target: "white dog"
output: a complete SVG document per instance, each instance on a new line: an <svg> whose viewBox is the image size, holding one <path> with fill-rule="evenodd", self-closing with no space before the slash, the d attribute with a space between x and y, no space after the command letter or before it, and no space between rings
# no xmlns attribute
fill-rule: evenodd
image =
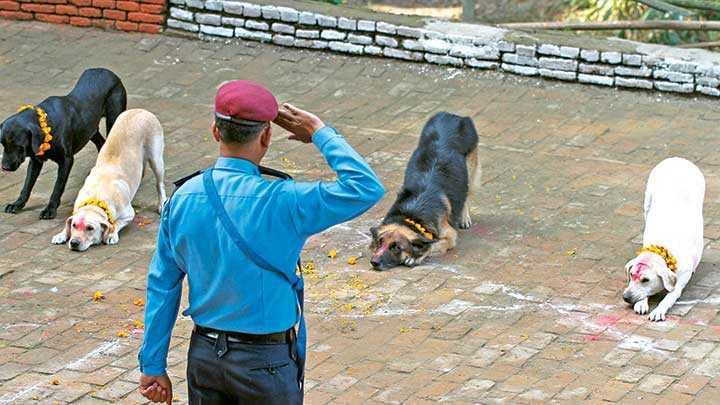
<svg viewBox="0 0 720 405"><path fill-rule="evenodd" d="M102 243L116 245L119 241L119 231L133 220L135 213L131 203L140 185L146 165L149 165L155 176L158 199L158 210L160 211L166 199L164 184L164 168L163 153L164 145L163 130L159 121L152 113L141 109L131 109L119 115L98 156L96 163L79 192L75 202L73 215L66 219L64 230L53 237L52 244L62 244L67 242L70 249L77 251L86 251L90 246Z"/></svg>
<svg viewBox="0 0 720 405"><path fill-rule="evenodd" d="M637 257L629 261L625 267L629 284L623 294L623 299L634 307L635 313L646 314L649 310L648 297L667 289L667 294L649 316L649 320L658 321L665 320L667 312L677 300L688 283L701 259L703 251L703 205L705 189L705 183L703 175L697 166L687 160L675 157L664 160L653 169L648 179L644 202L645 228L643 238L643 247Z"/></svg>

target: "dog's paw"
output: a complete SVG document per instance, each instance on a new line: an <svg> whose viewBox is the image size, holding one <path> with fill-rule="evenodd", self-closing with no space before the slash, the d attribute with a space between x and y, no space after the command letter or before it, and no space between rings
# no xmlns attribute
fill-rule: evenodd
<svg viewBox="0 0 720 405"><path fill-rule="evenodd" d="M642 315L648 313L649 309L648 301L647 300L643 300L634 304L634 311L638 314Z"/></svg>
<svg viewBox="0 0 720 405"><path fill-rule="evenodd" d="M10 213L14 214L21 210L24 206L24 204L21 204L14 203L10 204L5 205L5 213Z"/></svg>
<svg viewBox="0 0 720 405"><path fill-rule="evenodd" d="M648 318L652 321L664 321L666 318L666 310L663 309L659 307L657 308L651 312Z"/></svg>
<svg viewBox="0 0 720 405"><path fill-rule="evenodd" d="M53 236L52 240L52 244L59 245L66 243L68 238L67 237L67 233L64 231Z"/></svg>
<svg viewBox="0 0 720 405"><path fill-rule="evenodd" d="M460 229L470 229L472 226L472 220L470 216L468 216L462 218L460 223L459 225Z"/></svg>
<svg viewBox="0 0 720 405"><path fill-rule="evenodd" d="M47 220L56 218L57 212L57 208L49 206L47 207L41 211L39 218L45 220Z"/></svg>
<svg viewBox="0 0 720 405"><path fill-rule="evenodd" d="M119 243L119 237L118 233L112 233L114 234L110 234L105 242L108 245L114 245Z"/></svg>

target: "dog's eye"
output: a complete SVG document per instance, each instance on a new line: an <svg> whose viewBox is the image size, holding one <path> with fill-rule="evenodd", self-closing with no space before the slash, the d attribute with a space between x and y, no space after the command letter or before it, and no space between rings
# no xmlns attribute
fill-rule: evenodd
<svg viewBox="0 0 720 405"><path fill-rule="evenodd" d="M94 230L95 229L91 226L87 226L86 229L86 230L90 232Z"/></svg>
<svg viewBox="0 0 720 405"><path fill-rule="evenodd" d="M77 229L77 224L73 223L72 222L72 227L75 229Z"/></svg>
<svg viewBox="0 0 720 405"><path fill-rule="evenodd" d="M389 249L393 252L397 252L399 249L399 247L397 243L392 243L389 247Z"/></svg>
<svg viewBox="0 0 720 405"><path fill-rule="evenodd" d="M642 278L641 281L643 283L645 283L649 281L649 279L647 278Z"/></svg>

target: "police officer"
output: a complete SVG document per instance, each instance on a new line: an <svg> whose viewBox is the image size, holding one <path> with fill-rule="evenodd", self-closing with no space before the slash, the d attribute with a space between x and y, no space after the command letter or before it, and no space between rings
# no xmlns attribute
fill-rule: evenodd
<svg viewBox="0 0 720 405"><path fill-rule="evenodd" d="M384 193L384 188L369 166L335 129L325 125L317 116L288 104L279 107L273 95L258 83L237 80L222 85L216 94L213 136L219 144L219 157L213 167L183 184L163 209L155 253L148 270L144 342L139 353L141 394L152 401L172 403L172 384L166 373L168 349L181 298L182 280L188 276L189 306L182 314L191 317L195 325L188 354L187 377L190 404L302 404L302 378L305 354L304 324L302 316L302 281L295 273L297 260L306 240L312 235L360 215L378 202ZM290 139L315 145L337 176L334 182L303 182L268 180L260 175L259 165L271 144L271 121L291 132Z"/></svg>

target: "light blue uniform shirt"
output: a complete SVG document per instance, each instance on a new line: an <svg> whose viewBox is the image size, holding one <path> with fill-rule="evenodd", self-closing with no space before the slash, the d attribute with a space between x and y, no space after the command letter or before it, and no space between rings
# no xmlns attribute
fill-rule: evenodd
<svg viewBox="0 0 720 405"><path fill-rule="evenodd" d="M219 330L258 334L276 333L287 330L299 321L300 316L296 294L289 282L279 274L259 267L238 249L217 218L204 191L202 176L196 176L179 188L163 209L155 253L148 270L144 341L138 357L141 371L147 375L163 375L166 370L166 359L172 331L180 303L183 277L188 276L189 292L189 306L184 312L198 325ZM234 224L255 251L271 264L294 274L297 261L307 238L332 226L349 220L363 213L380 200L384 193L384 188L373 171L357 152L331 127L324 127L313 134L313 142L338 176L336 182L302 182L265 180L260 174L256 165L249 161L235 158L218 158L213 175L220 197Z"/></svg>

